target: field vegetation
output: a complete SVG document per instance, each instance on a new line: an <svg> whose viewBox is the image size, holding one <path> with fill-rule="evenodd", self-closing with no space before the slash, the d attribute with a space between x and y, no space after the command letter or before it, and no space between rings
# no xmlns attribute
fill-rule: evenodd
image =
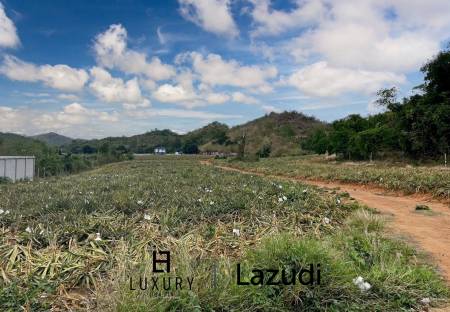
<svg viewBox="0 0 450 312"><path fill-rule="evenodd" d="M306 156L273 158L260 159L259 161L215 160L217 164L229 166L240 169L273 175L277 175L313 179L337 181L367 185L371 185L384 188L388 190L399 191L408 194L429 194L439 199L450 200L450 170L442 166L414 166L403 164L384 162L350 162L330 160L323 156L311 155Z"/></svg>
<svg viewBox="0 0 450 312"><path fill-rule="evenodd" d="M360 206L345 194L292 182L284 182L231 172L200 165L197 158L153 157L146 160L138 160L109 164L91 171L64 177L51 177L37 181L0 185L0 311L34 311L78 309L105 311L299 311L395 311L427 308L429 299L432 305L439 305L448 298L448 290L434 269L423 261L420 255L403 243L384 235L382 218ZM313 287L298 284L289 286L236 286L236 266L238 262L247 268L293 269L311 263L321 263L322 283ZM130 290L129 277L137 279L144 274L151 277L151 255L154 248L172 251L172 275L194 277L193 290ZM367 282L371 289L362 289L353 281L360 276ZM247 281L251 275L248 269L242 278Z"/></svg>

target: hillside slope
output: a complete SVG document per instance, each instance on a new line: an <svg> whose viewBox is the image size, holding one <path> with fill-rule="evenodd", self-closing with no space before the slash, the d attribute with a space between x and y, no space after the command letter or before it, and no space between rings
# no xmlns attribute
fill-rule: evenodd
<svg viewBox="0 0 450 312"><path fill-rule="evenodd" d="M37 156L41 155L46 152L48 148L45 143L31 138L16 134L10 133L0 133L0 156Z"/></svg>
<svg viewBox="0 0 450 312"><path fill-rule="evenodd" d="M38 140L46 143L50 146L62 146L64 152L80 154L81 153L88 154L100 152L110 152L153 153L154 148L163 146L169 154L180 150L186 153L209 152L237 152L240 140L244 134L246 138L245 151L246 155L264 154L266 156L294 155L300 153L300 140L319 127L325 127L324 123L316 119L297 112L285 112L281 113L272 113L241 125L230 128L225 124L217 122L213 122L203 127L181 135L169 130L155 130L142 134L126 137L111 137L89 140L73 139L54 133L49 133L27 138L15 135L20 138L17 143L17 149L23 149L21 140L28 140L37 144Z"/></svg>
<svg viewBox="0 0 450 312"><path fill-rule="evenodd" d="M125 149L135 153L153 153L155 147L164 146L169 153L172 153L180 149L182 145L181 136L169 130L156 130L155 130L142 134L126 137L109 137L101 139L87 140L82 140L78 139L74 140L69 144L64 147L69 151L76 153L90 153L100 149L108 149L112 150L117 149Z"/></svg>
<svg viewBox="0 0 450 312"><path fill-rule="evenodd" d="M65 144L70 144L73 140L72 138L58 134L53 132L48 132L50 133L38 134L40 135L31 136L31 138L41 141L49 145L58 146L67 145Z"/></svg>
<svg viewBox="0 0 450 312"><path fill-rule="evenodd" d="M297 112L291 112L275 113L274 112L244 124L233 127L227 131L227 139L221 145L216 142L209 142L201 146L201 151L220 151L224 152L237 151L237 144L244 134L246 139L245 150L245 154L252 155L262 152L268 153L270 151L271 156L289 155L298 154L300 151L300 141L314 130L320 127L325 127L324 123L316 119Z"/></svg>

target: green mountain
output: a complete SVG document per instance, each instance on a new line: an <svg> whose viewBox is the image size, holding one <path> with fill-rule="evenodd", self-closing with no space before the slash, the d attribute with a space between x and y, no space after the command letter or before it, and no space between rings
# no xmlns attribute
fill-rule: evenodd
<svg viewBox="0 0 450 312"><path fill-rule="evenodd" d="M275 113L271 113L247 123L230 128L226 133L227 139L220 144L216 142L211 141L201 146L200 150L207 152L212 152L216 151L225 152L237 152L238 148L238 143L245 135L245 153L248 155L262 154L275 156L299 154L300 150L300 142L312 132L319 128L326 127L324 123L312 117L296 112L289 112Z"/></svg>
<svg viewBox="0 0 450 312"><path fill-rule="evenodd" d="M310 133L320 127L324 127L324 123L316 119L297 112L284 112L282 113L271 113L242 125L230 128L225 124L216 122L182 135L175 133L170 130L154 130L143 134L126 137L111 137L94 140L75 140L63 147L67 152L78 153L94 153L98 151L112 151L117 150L138 153L153 153L155 147L164 146L169 154L179 150L185 153L210 152L237 152L242 135L246 136L245 153L249 155L261 154L262 151L273 156L298 154L300 150L300 141Z"/></svg>
<svg viewBox="0 0 450 312"><path fill-rule="evenodd" d="M237 152L243 135L245 135L245 154L249 155L274 156L298 154L300 150L300 141L317 128L324 127L324 123L316 119L297 112L284 112L282 113L271 113L242 125L231 127L219 122L214 122L203 127L182 135L176 133L170 130L155 130L142 134L126 137L111 137L91 140L73 139L54 133L50 133L29 137L12 134L4 134L4 143L0 145L0 155L30 152L40 150L44 150L46 146L59 146L64 153L84 154L93 154L99 152L105 154L111 153L115 154L132 153L152 153L156 147L164 146L169 154L178 151L186 153L209 152Z"/></svg>
<svg viewBox="0 0 450 312"><path fill-rule="evenodd" d="M31 138L41 141L49 145L56 146L60 146L70 144L73 140L72 138L58 134L53 132L49 132L49 133L40 134L40 135L31 136Z"/></svg>
<svg viewBox="0 0 450 312"><path fill-rule="evenodd" d="M126 150L135 153L153 153L154 148L161 146L166 148L167 152L172 153L182 148L182 136L169 130L156 130L155 130L142 134L126 137L109 137L101 139L87 140L75 139L69 144L64 146L64 149L73 153L93 153L98 151L115 150Z"/></svg>
<svg viewBox="0 0 450 312"><path fill-rule="evenodd" d="M45 143L31 138L16 134L10 133L0 133L0 156L38 156L44 154L48 148Z"/></svg>

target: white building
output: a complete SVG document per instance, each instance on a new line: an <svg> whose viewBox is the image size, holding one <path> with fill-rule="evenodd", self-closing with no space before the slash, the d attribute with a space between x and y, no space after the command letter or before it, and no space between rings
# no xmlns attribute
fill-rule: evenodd
<svg viewBox="0 0 450 312"><path fill-rule="evenodd" d="M154 153L159 155L163 155L166 154L166 150L165 147L158 147L154 149Z"/></svg>
<svg viewBox="0 0 450 312"><path fill-rule="evenodd" d="M10 179L13 181L28 179L29 180L33 180L35 171L35 156L0 156L0 177L5 177Z"/></svg>

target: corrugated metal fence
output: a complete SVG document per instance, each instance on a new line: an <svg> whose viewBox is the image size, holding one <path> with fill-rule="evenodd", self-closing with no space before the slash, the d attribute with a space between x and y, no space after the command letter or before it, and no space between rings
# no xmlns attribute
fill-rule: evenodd
<svg viewBox="0 0 450 312"><path fill-rule="evenodd" d="M33 180L35 171L35 156L0 156L0 177L5 177L10 179L13 181L28 179L29 180Z"/></svg>

